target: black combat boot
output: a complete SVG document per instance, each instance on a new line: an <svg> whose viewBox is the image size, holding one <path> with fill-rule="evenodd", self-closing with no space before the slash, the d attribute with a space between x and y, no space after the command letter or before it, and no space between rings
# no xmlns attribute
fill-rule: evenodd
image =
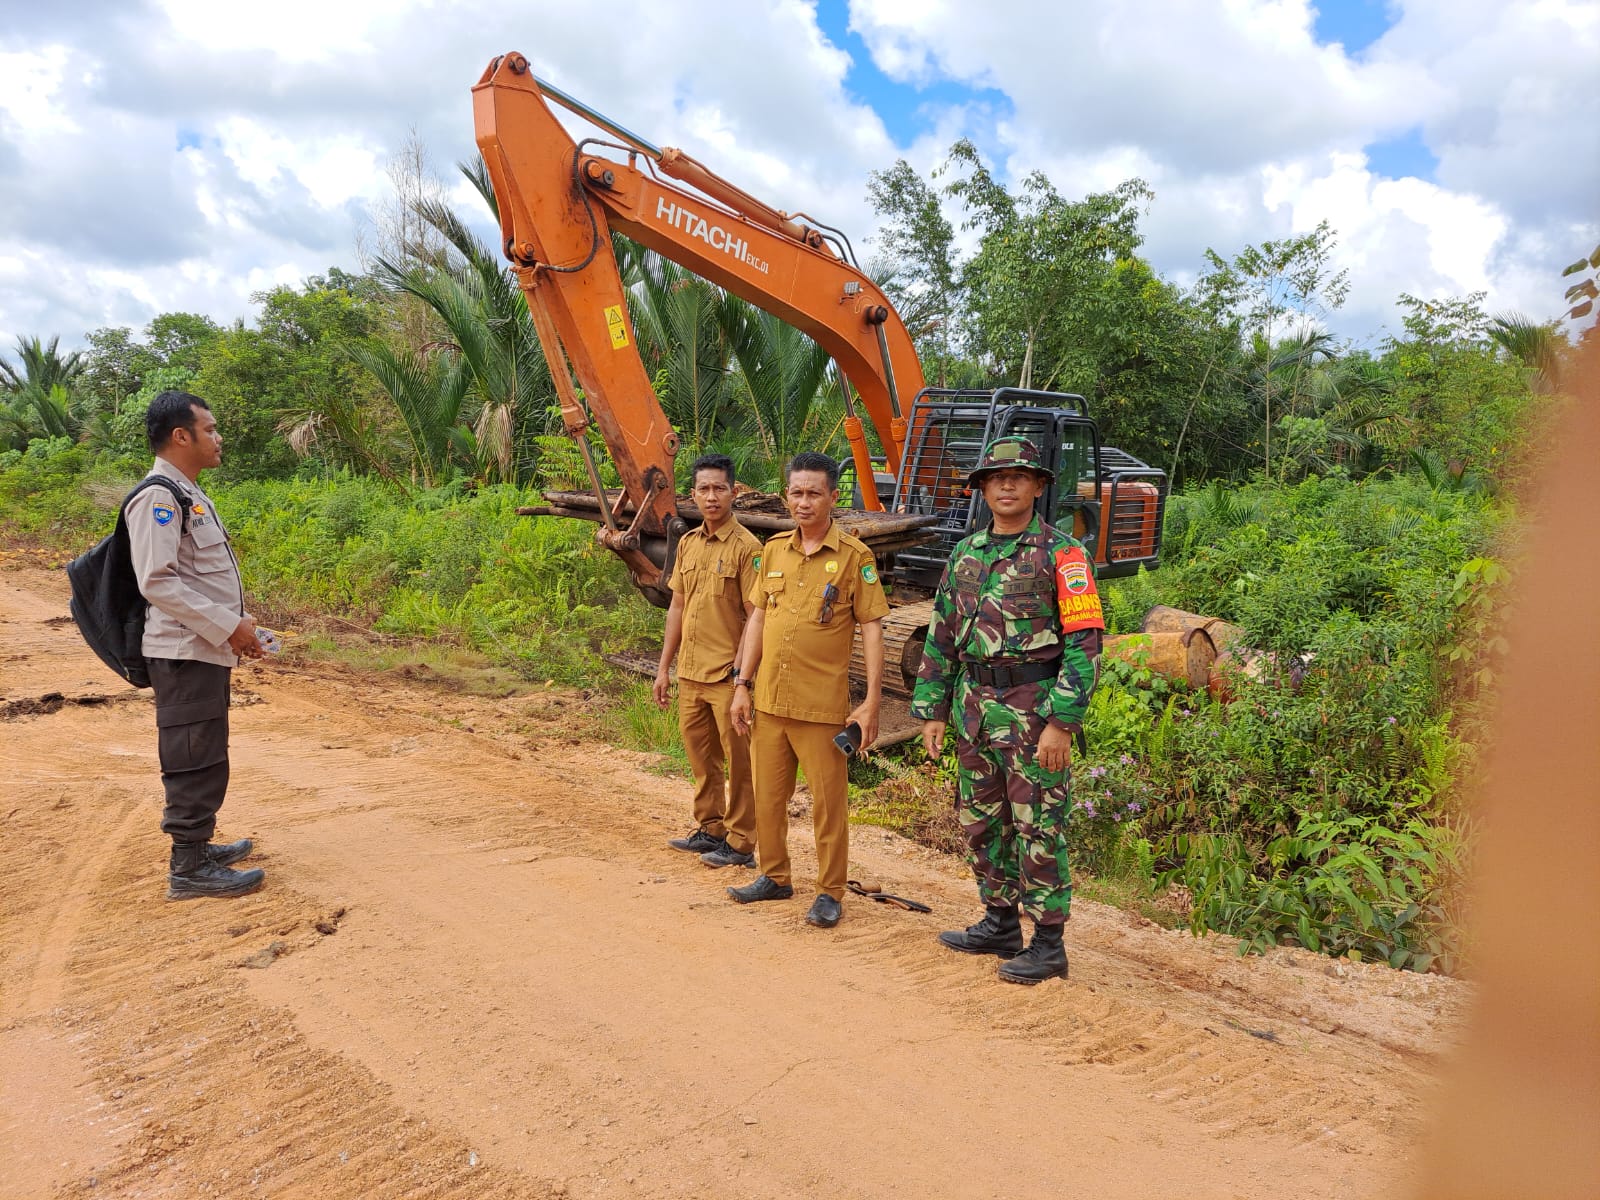
<svg viewBox="0 0 1600 1200"><path fill-rule="evenodd" d="M1062 944L1064 928L1061 924L1036 924L1033 938L1027 949L998 968L998 976L1003 981L1025 985L1032 985L1057 977L1065 979L1068 975L1068 960Z"/></svg>
<svg viewBox="0 0 1600 1200"><path fill-rule="evenodd" d="M214 865L227 866L248 857L253 851L253 842L249 839L241 839L230 843L209 843L206 847L207 856Z"/></svg>
<svg viewBox="0 0 1600 1200"><path fill-rule="evenodd" d="M168 900L178 900L200 897L232 897L245 895L261 888L265 873L259 869L240 871L216 864L210 857L206 843L173 843L170 860Z"/></svg>
<svg viewBox="0 0 1600 1200"><path fill-rule="evenodd" d="M1022 952L1024 945L1019 910L1015 907L987 907L984 919L962 931L947 931L939 935L940 942L949 948L968 954L993 954L1008 959Z"/></svg>

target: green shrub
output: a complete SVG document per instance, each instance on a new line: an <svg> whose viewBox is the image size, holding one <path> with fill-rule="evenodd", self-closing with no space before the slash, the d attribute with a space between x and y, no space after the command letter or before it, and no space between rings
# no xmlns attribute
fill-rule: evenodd
<svg viewBox="0 0 1600 1200"><path fill-rule="evenodd" d="M593 542L592 526L581 522L518 517L514 509L533 497L508 484L472 492L457 484L410 494L361 477L317 480L255 481L217 488L215 498L237 541L247 589L278 610L318 610L346 617L397 637L441 640L471 648L531 679L590 682L604 652L639 649L659 634L660 616L636 592L619 560Z"/></svg>
<svg viewBox="0 0 1600 1200"><path fill-rule="evenodd" d="M1127 845L1148 845L1158 884L1180 882L1195 892L1194 927L1238 933L1248 949L1286 938L1339 954L1352 949L1415 969L1452 969L1459 957L1437 909L1453 878L1455 849L1436 845L1458 805L1456 782L1473 760L1477 692L1493 679L1496 619L1507 572L1493 555L1506 510L1478 493L1436 490L1420 476L1361 482L1330 474L1289 487L1195 490L1173 499L1162 571L1106 585L1108 613L1121 631L1154 602L1235 621L1261 658L1258 679L1236 678L1227 702L1177 688L1136 665L1107 661L1086 721L1090 758L1076 770L1074 851L1092 871L1127 870Z"/></svg>
<svg viewBox="0 0 1600 1200"><path fill-rule="evenodd" d="M1291 834L1275 839L1258 860L1238 840L1216 834L1186 840L1183 865L1167 873L1162 882L1180 879L1193 896L1192 929L1221 929L1241 936L1240 953L1290 942L1315 951L1383 961L1398 969L1455 971L1461 958L1460 931L1446 903L1457 883L1462 861L1459 843L1451 827L1409 818L1401 828L1388 828L1373 818L1347 817L1338 820L1308 814Z"/></svg>

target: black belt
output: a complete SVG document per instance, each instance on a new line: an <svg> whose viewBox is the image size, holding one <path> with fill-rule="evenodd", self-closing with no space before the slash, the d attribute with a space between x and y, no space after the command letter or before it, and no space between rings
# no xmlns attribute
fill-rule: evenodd
<svg viewBox="0 0 1600 1200"><path fill-rule="evenodd" d="M1025 661L1005 663L988 663L966 662L961 665L970 680L982 686L1006 688L1055 678L1060 670L1061 658L1044 661Z"/></svg>

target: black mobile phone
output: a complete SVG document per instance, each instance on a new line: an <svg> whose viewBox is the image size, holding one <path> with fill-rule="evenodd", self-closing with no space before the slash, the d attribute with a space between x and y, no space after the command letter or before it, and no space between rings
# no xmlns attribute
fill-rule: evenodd
<svg viewBox="0 0 1600 1200"><path fill-rule="evenodd" d="M851 721L833 740L840 751L848 757L853 755L860 750L862 741L862 730L859 724Z"/></svg>

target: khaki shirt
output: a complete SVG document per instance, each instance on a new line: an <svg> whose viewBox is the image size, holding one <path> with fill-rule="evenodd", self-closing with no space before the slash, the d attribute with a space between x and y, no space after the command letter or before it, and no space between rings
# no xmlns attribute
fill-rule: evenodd
<svg viewBox="0 0 1600 1200"><path fill-rule="evenodd" d="M851 710L848 676L856 625L884 617L889 611L871 549L833 523L816 553L803 554L799 529L773 537L764 547L760 575L749 598L764 609L763 649L753 696L755 710L800 720L841 724ZM830 583L837 591L827 623L821 623L824 588Z"/></svg>
<svg viewBox="0 0 1600 1200"><path fill-rule="evenodd" d="M185 531L181 509L167 488L153 486L140 493L125 511L132 561L140 592L149 604L142 646L145 657L193 660L234 667L239 660L226 643L245 614L239 569L226 532L206 494L169 462L157 457L150 474L173 480L193 503Z"/></svg>
<svg viewBox="0 0 1600 1200"><path fill-rule="evenodd" d="M731 518L713 535L704 524L685 533L678 543L676 562L669 586L683 598L682 635L677 662L678 678L697 683L717 683L729 678L746 622L745 598L753 586L760 561L761 543L755 535Z"/></svg>

